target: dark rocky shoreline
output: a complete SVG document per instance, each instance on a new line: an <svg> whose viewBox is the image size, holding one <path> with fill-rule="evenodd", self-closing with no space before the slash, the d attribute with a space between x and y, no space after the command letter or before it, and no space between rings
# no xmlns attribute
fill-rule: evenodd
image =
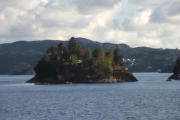
<svg viewBox="0 0 180 120"><path fill-rule="evenodd" d="M59 77L52 77L44 78L40 78L37 76L36 76L26 82L29 83L33 83L37 85L49 85L53 84L51 85L56 84L89 84L104 83L114 83L129 82L136 82L138 81L132 74L128 73L122 73L121 78L118 79L113 77L109 78L105 78L100 80L76 80L68 81L64 81L60 79L57 78Z"/></svg>
<svg viewBox="0 0 180 120"><path fill-rule="evenodd" d="M169 81L173 79L174 80L180 80L180 74L175 74L171 75L168 79Z"/></svg>

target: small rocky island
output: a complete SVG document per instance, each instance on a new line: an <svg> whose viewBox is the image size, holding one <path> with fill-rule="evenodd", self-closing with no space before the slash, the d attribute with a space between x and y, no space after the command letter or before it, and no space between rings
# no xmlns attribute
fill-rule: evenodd
<svg viewBox="0 0 180 120"><path fill-rule="evenodd" d="M75 38L71 38L69 41L68 45L64 46L63 44L55 45L48 49L45 55L43 56L34 69L36 74L35 77L28 81L27 80L28 83L43 84L61 84L82 83L106 83L127 82L134 82L138 80L129 72L128 73L128 68L124 67L123 64L123 60L118 47L116 47L113 52L110 48L106 53L104 50L101 46L93 50L92 54L90 50L91 49L84 50L84 49L81 45L76 42Z"/></svg>
<svg viewBox="0 0 180 120"><path fill-rule="evenodd" d="M176 64L173 70L173 75L170 76L167 81L171 81L171 79L178 80L180 80L180 57L178 57L176 61Z"/></svg>

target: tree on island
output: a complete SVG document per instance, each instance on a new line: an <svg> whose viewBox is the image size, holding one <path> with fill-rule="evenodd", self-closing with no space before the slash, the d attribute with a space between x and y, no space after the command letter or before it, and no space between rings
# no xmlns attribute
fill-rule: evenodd
<svg viewBox="0 0 180 120"><path fill-rule="evenodd" d="M111 82L132 81L136 81L136 78L126 70L121 69L117 70L114 70L114 66L119 64L120 68L123 68L122 63L122 56L120 55L120 51L118 47L113 51L110 48L107 53L106 51L105 53L104 49L100 46L97 48L91 53L90 49L88 47L85 51L84 49L81 45L76 42L75 38L72 37L69 41L69 42L67 46L63 46L62 44L52 46L52 47L48 49L46 53L41 60L40 60L35 68L36 76L31 80L27 82L32 82L42 84L50 84L71 83L94 83Z"/></svg>
<svg viewBox="0 0 180 120"><path fill-rule="evenodd" d="M180 74L180 57L178 58L177 58L176 62L176 66L174 67L173 72L175 74Z"/></svg>
<svg viewBox="0 0 180 120"><path fill-rule="evenodd" d="M173 75L170 76L167 81L170 81L171 79L180 80L180 57L178 57L176 61L176 64L173 70Z"/></svg>
<svg viewBox="0 0 180 120"><path fill-rule="evenodd" d="M122 65L123 61L122 56L120 54L120 50L118 46L117 46L114 51L114 64L117 64Z"/></svg>

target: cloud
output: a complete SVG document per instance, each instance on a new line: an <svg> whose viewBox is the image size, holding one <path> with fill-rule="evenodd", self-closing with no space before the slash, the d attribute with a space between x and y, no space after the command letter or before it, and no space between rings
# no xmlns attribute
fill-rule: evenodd
<svg viewBox="0 0 180 120"><path fill-rule="evenodd" d="M88 34L83 32L83 31L91 33L91 32L96 26L104 24L107 19L112 12L111 11L117 3L119 4L121 0L111 0L113 1L105 0L98 0L100 1L93 0L89 1L75 0L56 0L50 1L44 0L38 1L40 0L33 0L30 5L26 0L16 1L7 1L3 1L4 6L8 6L3 8L0 15L0 21L5 23L5 25L2 29L0 34L1 38L3 37L19 39L43 39L50 38L48 39L54 38L59 39L57 38L64 38L58 36L62 36L79 35L79 33ZM7 19L9 21L6 23Z"/></svg>
<svg viewBox="0 0 180 120"><path fill-rule="evenodd" d="M26 0L0 0L0 4L1 2L0 7L2 9L9 7L16 8L16 9L29 10L33 9L38 6L41 2L44 2L44 0L31 0L31 2L29 2Z"/></svg>
<svg viewBox="0 0 180 120"><path fill-rule="evenodd" d="M128 30L126 31L133 30L133 31L136 30L145 29L143 28L148 26L146 25L149 24L149 20L152 18L150 18L151 14L151 9L142 9L137 11L131 16L133 17L130 17L124 20L121 27L119 28L121 29Z"/></svg>
<svg viewBox="0 0 180 120"><path fill-rule="evenodd" d="M166 23L164 22L168 23L173 24L175 23L180 24L180 1L178 0L173 0L171 1L167 1L162 4L155 9L152 15L151 20L153 22L162 23Z"/></svg>
<svg viewBox="0 0 180 120"><path fill-rule="evenodd" d="M30 0L32 1L24 0L0 0L0 21L1 25L0 30L0 42L10 42L23 39L26 40L53 39L68 40L71 36L84 37L98 41L103 42L122 43L126 43L134 47L139 46L162 47L171 47L169 48L180 47L178 45L180 37L180 29L179 31L180 23L180 4L179 0L173 0L169 1L165 0L123 0L125 1L117 0Z"/></svg>
<svg viewBox="0 0 180 120"><path fill-rule="evenodd" d="M75 4L77 8L80 13L89 14L97 12L99 12L109 9L113 9L111 8L120 2L122 1L120 0L84 0L82 3L82 0L73 0L74 5Z"/></svg>
<svg viewBox="0 0 180 120"><path fill-rule="evenodd" d="M128 1L135 4L146 5L155 5L161 2L161 0L130 0Z"/></svg>

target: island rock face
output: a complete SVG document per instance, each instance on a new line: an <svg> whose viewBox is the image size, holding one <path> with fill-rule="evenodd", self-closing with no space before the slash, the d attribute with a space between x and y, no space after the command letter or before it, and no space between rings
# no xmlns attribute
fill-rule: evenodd
<svg viewBox="0 0 180 120"><path fill-rule="evenodd" d="M177 58L175 67L174 67L173 71L173 75L172 75L167 79L169 80L173 79L176 80L180 80L180 57L178 58Z"/></svg>
<svg viewBox="0 0 180 120"><path fill-rule="evenodd" d="M123 64L123 60L121 55L120 54L120 50L117 46L114 50L113 52L110 48L107 52L103 51L105 50L100 46L97 48L91 53L90 49L89 48L86 50L76 42L75 38L71 38L67 46L63 46L62 44L52 46L52 47L48 49L45 55L43 56L34 69L35 73L36 73L35 77L28 81L27 80L28 83L43 84L61 84L82 83L106 83L127 82L134 82L138 80L129 72L128 73L128 68L124 67Z"/></svg>

